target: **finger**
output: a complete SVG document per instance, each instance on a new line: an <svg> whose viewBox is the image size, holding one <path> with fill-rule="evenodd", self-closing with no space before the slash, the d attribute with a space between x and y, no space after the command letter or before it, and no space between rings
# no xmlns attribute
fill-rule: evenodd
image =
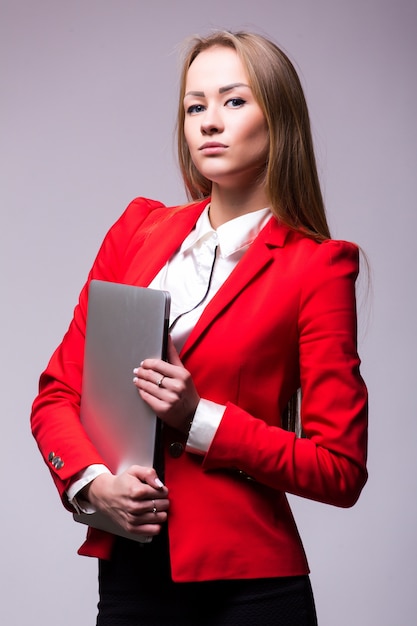
<svg viewBox="0 0 417 626"><path fill-rule="evenodd" d="M158 361L154 363L149 360L142 363L140 367L133 369L133 383L139 388L147 390L150 394L154 393L158 396L156 392L156 388L161 389L166 386L169 379L172 378L175 373L173 366L161 361L162 365L158 365Z"/></svg>
<svg viewBox="0 0 417 626"><path fill-rule="evenodd" d="M159 359L155 359L149 358L144 360L140 363L139 367L135 368L133 372L138 371L140 376L144 377L148 374L156 373L156 375L168 375L174 371L172 365L166 361Z"/></svg>
<svg viewBox="0 0 417 626"><path fill-rule="evenodd" d="M156 516L163 513L167 512L169 508L169 500L165 498L157 498L147 501L147 514L150 515Z"/></svg>
<svg viewBox="0 0 417 626"><path fill-rule="evenodd" d="M154 389L148 391L144 388L138 385L138 390L139 394L143 401L147 403L155 414L161 417L174 406L172 404L161 397L162 393L154 384Z"/></svg>
<svg viewBox="0 0 417 626"><path fill-rule="evenodd" d="M166 523L167 519L167 512L166 511L158 513L149 512L141 515L134 515L127 513L120 517L113 516L114 521L115 521L127 531L139 534L158 534L160 528L162 524Z"/></svg>
<svg viewBox="0 0 417 626"><path fill-rule="evenodd" d="M155 514L151 512L141 518L139 525L133 521L132 526L143 526L144 524L155 525L159 525L164 524L167 520L167 512L158 512Z"/></svg>
<svg viewBox="0 0 417 626"><path fill-rule="evenodd" d="M125 507L118 512L122 513L128 522L137 524L144 523L154 523L163 521L166 519L166 515L169 508L169 500L165 499L159 499L155 498L137 503L139 502L132 502L126 503Z"/></svg>
<svg viewBox="0 0 417 626"><path fill-rule="evenodd" d="M141 368L135 368L134 371L133 383L136 387L143 399L145 399L142 394L145 393L149 396L158 399L162 399L164 390L163 386L163 382L166 378L165 376L161 375L153 370L144 370Z"/></svg>
<svg viewBox="0 0 417 626"><path fill-rule="evenodd" d="M148 495L147 493L145 497L150 498L159 498L163 497L169 492L165 486L162 481L158 476L154 468L137 465L133 465L128 468L127 473L137 478L140 482L145 484L157 490L155 495L152 490Z"/></svg>
<svg viewBox="0 0 417 626"><path fill-rule="evenodd" d="M158 510L161 505L160 501L155 501L155 506L152 505L152 501L148 506L148 510L140 513L136 511L124 511L116 521L128 530L137 529L142 533L144 525L155 526L159 526L167 521L168 514L167 510ZM152 510L149 510L149 506L152 506Z"/></svg>
<svg viewBox="0 0 417 626"><path fill-rule="evenodd" d="M172 392L165 385L166 377L162 377L156 382L145 380L138 378L134 379L133 381L141 397L145 402L149 403L154 411L158 408L158 410L166 408L166 405L170 405L176 399Z"/></svg>
<svg viewBox="0 0 417 626"><path fill-rule="evenodd" d="M159 524L152 524L149 523L136 526L132 526L126 525L125 530L136 535L141 536L146 536L153 537L158 535L161 531L163 523Z"/></svg>

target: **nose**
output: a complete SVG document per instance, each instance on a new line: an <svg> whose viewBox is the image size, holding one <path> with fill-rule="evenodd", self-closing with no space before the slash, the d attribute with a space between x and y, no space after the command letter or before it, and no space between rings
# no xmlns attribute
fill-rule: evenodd
<svg viewBox="0 0 417 626"><path fill-rule="evenodd" d="M205 112L201 119L201 127L200 127L202 135L210 135L217 134L223 132L224 128L223 122L220 113L213 107L208 107Z"/></svg>

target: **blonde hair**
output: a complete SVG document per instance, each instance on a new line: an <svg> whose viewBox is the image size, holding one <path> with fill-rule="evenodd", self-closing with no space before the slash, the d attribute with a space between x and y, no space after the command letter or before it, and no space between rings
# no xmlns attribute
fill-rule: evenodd
<svg viewBox="0 0 417 626"><path fill-rule="evenodd" d="M269 155L265 168L264 178L271 209L277 219L294 229L301 230L306 234L318 240L330 238L330 234L318 177L307 105L297 72L286 54L272 42L257 33L217 31L205 37L194 37L184 58L181 76L177 128L179 164L186 189L190 199L195 200L209 196L211 192L211 181L202 176L192 161L184 134L184 121L185 115L183 103L188 69L198 54L214 46L233 48L239 56L246 70L253 93L264 114L268 125L270 142Z"/></svg>

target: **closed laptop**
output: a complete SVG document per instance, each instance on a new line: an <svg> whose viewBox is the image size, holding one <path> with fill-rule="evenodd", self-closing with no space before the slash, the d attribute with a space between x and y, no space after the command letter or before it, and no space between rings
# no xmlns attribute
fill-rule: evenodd
<svg viewBox="0 0 417 626"><path fill-rule="evenodd" d="M165 358L169 322L170 296L168 292L123 284L92 280L89 287L89 295L80 418L87 433L108 467L116 475L135 464L153 467L158 428L158 420L150 408L140 397L132 381L134 368L147 358ZM74 514L75 521L143 542L145 538L126 532L105 515L99 513L87 514Z"/></svg>

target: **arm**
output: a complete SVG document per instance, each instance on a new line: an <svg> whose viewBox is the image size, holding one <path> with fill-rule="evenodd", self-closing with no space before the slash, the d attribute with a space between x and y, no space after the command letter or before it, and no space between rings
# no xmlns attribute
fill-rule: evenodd
<svg viewBox="0 0 417 626"><path fill-rule="evenodd" d="M136 240L141 226L148 216L163 205L156 202L139 199L133 201L105 237L83 289L70 326L61 344L53 355L40 380L39 394L33 404L31 420L32 430L44 459L48 466L65 505L69 508L66 491L80 472L91 465L104 463L102 459L89 440L80 422L79 416L86 320L88 287L91 278L122 282L124 274L133 255L141 244Z"/></svg>
<svg viewBox="0 0 417 626"><path fill-rule="evenodd" d="M366 482L367 416L367 391L359 372L360 361L356 350L356 325L355 282L358 270L358 249L351 243L328 241L320 245L305 269L299 297L298 332L300 377L302 394L301 419L306 438L299 439L292 433L253 417L235 405L228 405L204 462L204 469L210 470L222 467L237 467L260 482L277 489L312 499L344 507L353 506Z"/></svg>

